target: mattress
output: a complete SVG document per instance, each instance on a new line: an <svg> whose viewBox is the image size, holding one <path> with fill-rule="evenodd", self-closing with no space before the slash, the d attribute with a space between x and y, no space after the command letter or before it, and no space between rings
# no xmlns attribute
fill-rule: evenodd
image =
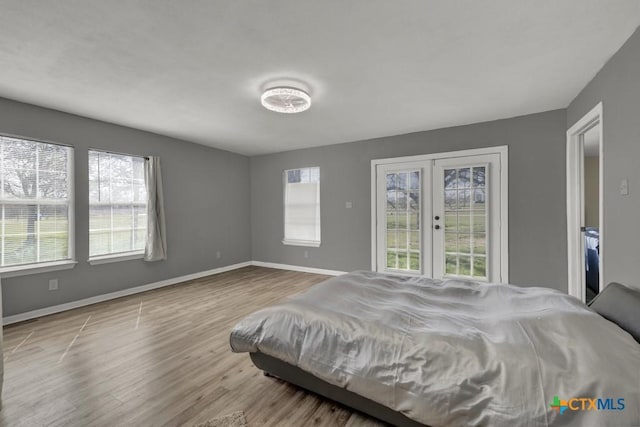
<svg viewBox="0 0 640 427"><path fill-rule="evenodd" d="M355 272L328 280L304 293L254 313L241 321L231 332L231 348L237 352L262 353L296 367L327 383L364 397L421 424L433 426L461 426L640 425L640 345L627 333L568 295L546 288L523 288L502 284L491 284L460 280L437 281L419 277L403 277L367 272Z"/></svg>

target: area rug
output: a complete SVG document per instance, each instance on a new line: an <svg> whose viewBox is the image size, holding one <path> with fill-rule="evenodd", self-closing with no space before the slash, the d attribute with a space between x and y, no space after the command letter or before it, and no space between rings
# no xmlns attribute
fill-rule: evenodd
<svg viewBox="0 0 640 427"><path fill-rule="evenodd" d="M230 414L212 419L204 423L198 424L193 427L248 427L248 425L243 411L238 411Z"/></svg>

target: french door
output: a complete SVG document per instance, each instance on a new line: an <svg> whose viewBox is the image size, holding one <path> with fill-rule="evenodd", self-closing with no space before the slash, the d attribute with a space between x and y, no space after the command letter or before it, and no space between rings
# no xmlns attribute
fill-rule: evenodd
<svg viewBox="0 0 640 427"><path fill-rule="evenodd" d="M435 278L459 277L482 281L498 282L507 281L506 236L506 190L506 154L506 148L503 152L467 155L460 153L449 153L443 156L421 156L415 161L400 159L396 162L388 160L375 166L375 246L374 267L375 271L422 275Z"/></svg>

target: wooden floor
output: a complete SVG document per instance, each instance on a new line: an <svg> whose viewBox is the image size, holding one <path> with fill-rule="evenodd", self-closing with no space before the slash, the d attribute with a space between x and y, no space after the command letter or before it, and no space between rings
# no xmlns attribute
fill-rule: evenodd
<svg viewBox="0 0 640 427"><path fill-rule="evenodd" d="M271 377L266 377L252 365L248 355L231 353L229 345L229 332L236 322L253 311L293 294L298 293L328 277L319 275L255 267L241 269L5 327L4 332L5 381L0 426L189 426L242 409L250 426L366 426L378 426L382 424Z"/></svg>

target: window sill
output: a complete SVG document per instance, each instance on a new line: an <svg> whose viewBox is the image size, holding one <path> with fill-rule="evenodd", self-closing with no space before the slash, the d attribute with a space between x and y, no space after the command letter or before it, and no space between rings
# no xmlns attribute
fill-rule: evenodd
<svg viewBox="0 0 640 427"><path fill-rule="evenodd" d="M43 273L74 268L77 262L72 260L63 260L65 261L60 261L23 265L6 267L0 268L0 278L8 278L26 275Z"/></svg>
<svg viewBox="0 0 640 427"><path fill-rule="evenodd" d="M316 241L311 241L289 240L285 240L287 239L281 241L285 245L297 246L312 247L320 247L321 243L322 242Z"/></svg>
<svg viewBox="0 0 640 427"><path fill-rule="evenodd" d="M125 261L140 259L144 259L144 252L129 252L127 253L123 253L110 255L98 256L89 259L88 262L91 266Z"/></svg>

